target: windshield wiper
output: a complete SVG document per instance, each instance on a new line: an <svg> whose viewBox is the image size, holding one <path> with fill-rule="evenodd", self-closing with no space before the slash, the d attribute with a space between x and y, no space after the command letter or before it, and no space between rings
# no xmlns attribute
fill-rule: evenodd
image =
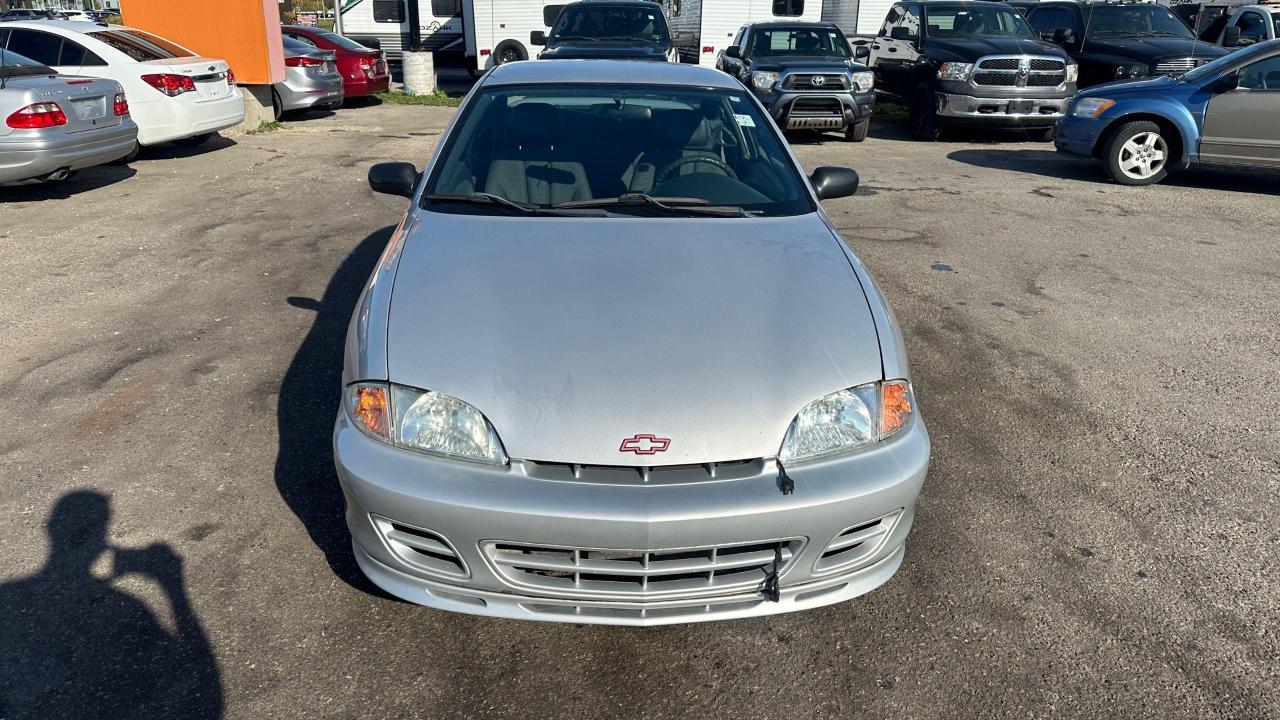
<svg viewBox="0 0 1280 720"><path fill-rule="evenodd" d="M686 213L722 217L757 217L739 206L711 206L706 199L687 197L656 197L640 192L627 192L616 197L566 202L551 206L555 209L590 208L633 206L646 206L674 213Z"/></svg>
<svg viewBox="0 0 1280 720"><path fill-rule="evenodd" d="M561 216L580 215L596 217L604 217L609 214L603 211L595 212L572 212L572 208L546 208L530 203L515 201L492 193L482 192L474 192L469 194L429 194L424 197L432 202L451 203L467 203L507 209L525 215L557 215Z"/></svg>

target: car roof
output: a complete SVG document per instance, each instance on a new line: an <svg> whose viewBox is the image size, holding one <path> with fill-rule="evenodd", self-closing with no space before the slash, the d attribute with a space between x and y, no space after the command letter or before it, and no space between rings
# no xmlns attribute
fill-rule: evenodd
<svg viewBox="0 0 1280 720"><path fill-rule="evenodd" d="M788 28L793 27L816 28L829 29L838 27L834 23L826 22L804 21L791 21L773 20L751 23L746 24L750 27L755 28Z"/></svg>
<svg viewBox="0 0 1280 720"><path fill-rule="evenodd" d="M487 86L576 83L599 84L636 84L708 87L741 90L742 86L736 79L715 69L689 64L646 62L630 60L533 60L506 63L488 72L481 84Z"/></svg>
<svg viewBox="0 0 1280 720"><path fill-rule="evenodd" d="M926 6L933 4L955 4L969 6L994 6L1007 7L1009 3L996 1L982 0L913 0L911 1L920 2Z"/></svg>
<svg viewBox="0 0 1280 720"><path fill-rule="evenodd" d="M88 20L37 20L33 21L18 21L6 22L4 27L9 28L45 29L51 28L78 33L86 33L109 29L130 29L123 26L98 23Z"/></svg>
<svg viewBox="0 0 1280 720"><path fill-rule="evenodd" d="M636 6L652 6L661 7L658 3L651 0L577 0L563 6L564 9L583 4L597 5Z"/></svg>

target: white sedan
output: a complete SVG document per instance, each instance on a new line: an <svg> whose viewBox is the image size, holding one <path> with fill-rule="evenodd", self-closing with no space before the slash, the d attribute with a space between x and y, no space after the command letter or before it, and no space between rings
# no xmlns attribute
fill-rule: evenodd
<svg viewBox="0 0 1280 720"><path fill-rule="evenodd" d="M112 79L120 83L126 93L132 117L138 126L138 143L144 147L170 141L189 146L200 145L220 130L240 124L244 116L243 97L225 60L201 57L175 43L131 27L72 21L6 22L0 29L0 46L55 69L61 73Z"/></svg>

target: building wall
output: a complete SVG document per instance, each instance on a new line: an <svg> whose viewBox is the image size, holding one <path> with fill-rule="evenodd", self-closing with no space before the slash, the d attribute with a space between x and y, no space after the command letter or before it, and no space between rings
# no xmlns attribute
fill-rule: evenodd
<svg viewBox="0 0 1280 720"><path fill-rule="evenodd" d="M139 28L174 41L204 56L226 59L241 84L271 84L283 81L285 73L277 0L211 0L207 2L175 4L172 0L121 0L121 10L124 24Z"/></svg>

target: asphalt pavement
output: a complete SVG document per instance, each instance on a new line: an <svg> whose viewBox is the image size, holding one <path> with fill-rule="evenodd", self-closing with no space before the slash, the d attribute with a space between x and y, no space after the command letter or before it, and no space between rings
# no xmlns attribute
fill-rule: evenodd
<svg viewBox="0 0 1280 720"><path fill-rule="evenodd" d="M794 139L804 165L850 165L862 173L861 191L826 208L887 294L903 327L935 453L901 571L878 591L816 611L752 620L643 629L525 623L448 614L388 599L362 578L351 557L329 451L345 329L358 292L404 209L404 200L370 193L364 173L377 160L426 162L452 110L381 104L293 122L274 134L225 136L198 150L153 149L129 167L94 168L61 185L0 190L0 417L0 693L0 718L733 718L1274 718L1280 716L1280 235L1280 185L1275 174L1194 172L1145 190L1105 183L1098 169L1012 135L963 135L932 144L908 141L900 120L878 117L865 144L812 135Z"/></svg>

